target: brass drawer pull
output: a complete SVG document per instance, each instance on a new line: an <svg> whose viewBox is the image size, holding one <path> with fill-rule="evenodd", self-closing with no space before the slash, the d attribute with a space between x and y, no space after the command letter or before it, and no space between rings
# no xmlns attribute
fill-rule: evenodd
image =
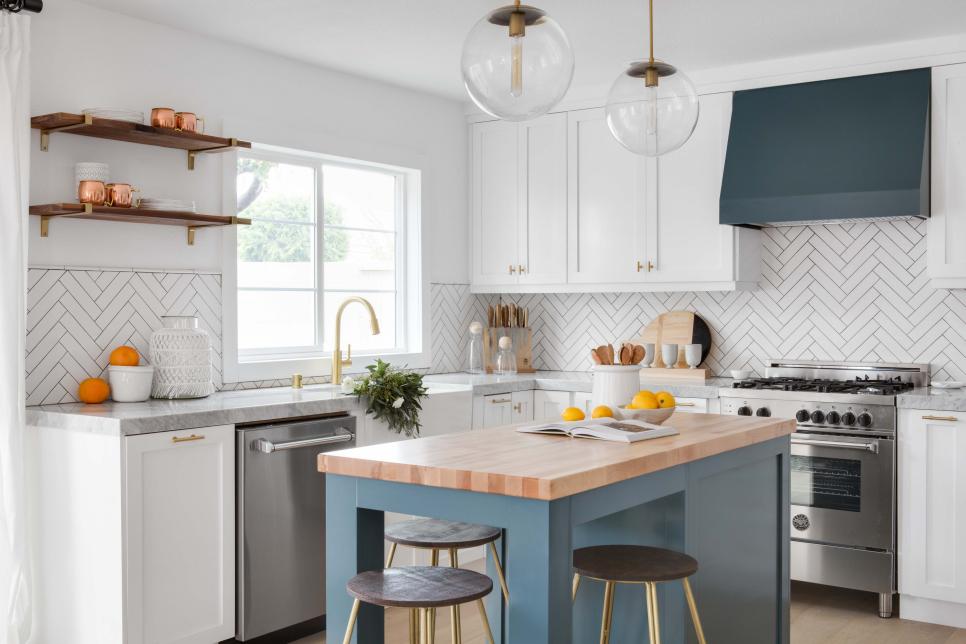
<svg viewBox="0 0 966 644"><path fill-rule="evenodd" d="M513 401L510 399L496 399L494 400L490 400L491 404L499 404L510 403Z"/></svg>
<svg viewBox="0 0 966 644"><path fill-rule="evenodd" d="M202 440L206 437L203 435L192 434L188 436L172 436L172 443L178 443L194 441Z"/></svg>
<svg viewBox="0 0 966 644"><path fill-rule="evenodd" d="M694 402L679 402L675 404L677 405L675 406L684 407L692 407L696 405Z"/></svg>
<svg viewBox="0 0 966 644"><path fill-rule="evenodd" d="M957 417L949 416L923 415L922 418L923 420L944 421L954 422L959 420Z"/></svg>

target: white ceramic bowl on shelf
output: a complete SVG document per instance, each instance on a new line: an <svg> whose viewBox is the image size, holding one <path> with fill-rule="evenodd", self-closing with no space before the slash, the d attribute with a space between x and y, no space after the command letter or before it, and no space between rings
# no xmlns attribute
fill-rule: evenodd
<svg viewBox="0 0 966 644"><path fill-rule="evenodd" d="M735 369L730 371L731 377L736 380L743 380L747 379L751 377L751 370L747 369Z"/></svg>
<svg viewBox="0 0 966 644"><path fill-rule="evenodd" d="M150 365L136 366L118 366L110 365L108 369L108 378L110 386L112 399L117 402L142 402L148 400L151 394L154 372L154 367Z"/></svg>
<svg viewBox="0 0 966 644"><path fill-rule="evenodd" d="M668 419L675 411L675 407L652 409L630 409L626 407L618 407L617 412L622 420L638 420L659 425Z"/></svg>
<svg viewBox="0 0 966 644"><path fill-rule="evenodd" d="M106 183L110 181L109 165L107 163L91 162L80 162L75 164L75 183L79 183L86 180L93 181L101 181Z"/></svg>

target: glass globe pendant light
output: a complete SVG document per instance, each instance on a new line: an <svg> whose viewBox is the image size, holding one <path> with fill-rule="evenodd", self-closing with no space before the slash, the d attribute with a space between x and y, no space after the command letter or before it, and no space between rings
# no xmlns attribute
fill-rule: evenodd
<svg viewBox="0 0 966 644"><path fill-rule="evenodd" d="M608 95L606 106L606 122L613 136L625 147L633 153L654 157L662 155L681 147L691 136L696 126L699 115L699 100L693 84L681 71L669 64L654 58L653 15L653 0L649 0L650 31L649 56L647 60L633 62L614 82Z"/></svg>
<svg viewBox="0 0 966 644"><path fill-rule="evenodd" d="M521 4L517 0L514 4L498 8L482 18L469 33L464 43L461 62L463 80L469 96L480 109L497 118L510 121L528 120L546 113L563 98L571 82L574 69L574 56L568 38L558 23L538 8Z"/></svg>

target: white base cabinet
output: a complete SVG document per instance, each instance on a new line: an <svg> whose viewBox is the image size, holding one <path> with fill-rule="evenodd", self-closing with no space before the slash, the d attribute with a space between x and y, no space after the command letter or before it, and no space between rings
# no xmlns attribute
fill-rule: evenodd
<svg viewBox="0 0 966 644"><path fill-rule="evenodd" d="M529 421L534 419L534 390L527 390L503 394L496 394L474 397L473 422L473 429L496 427Z"/></svg>
<svg viewBox="0 0 966 644"><path fill-rule="evenodd" d="M235 636L235 485L234 426L222 426L128 437L108 436L55 428L29 427L28 443L31 507L35 509L32 528L37 536L37 641L82 644L210 644Z"/></svg>
<svg viewBox="0 0 966 644"><path fill-rule="evenodd" d="M966 413L900 409L898 429L898 586L901 596L899 617L966 628Z"/></svg>

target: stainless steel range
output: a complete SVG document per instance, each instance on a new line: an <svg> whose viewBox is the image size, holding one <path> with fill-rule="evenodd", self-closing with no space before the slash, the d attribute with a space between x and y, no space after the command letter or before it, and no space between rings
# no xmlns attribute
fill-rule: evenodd
<svg viewBox="0 0 966 644"><path fill-rule="evenodd" d="M879 616L890 617L896 585L896 395L908 389L928 385L929 365L772 360L766 367L765 377L734 382L734 388L721 390L721 413L795 418L799 426L791 438L791 579L879 593Z"/></svg>

